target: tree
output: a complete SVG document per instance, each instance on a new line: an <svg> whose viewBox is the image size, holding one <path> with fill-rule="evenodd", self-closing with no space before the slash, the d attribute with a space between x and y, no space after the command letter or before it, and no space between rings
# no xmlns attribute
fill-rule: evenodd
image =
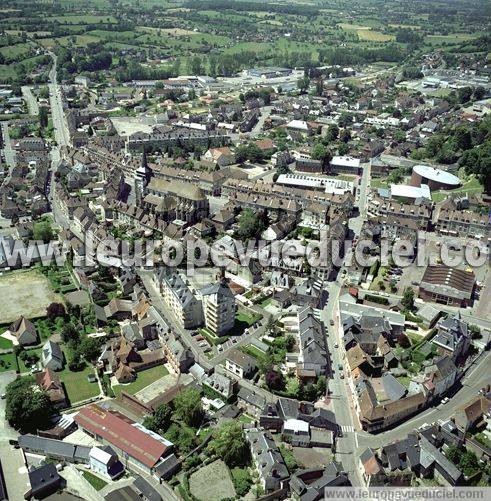
<svg viewBox="0 0 491 501"><path fill-rule="evenodd" d="M324 145L323 144L318 142L314 146L312 150L312 158L318 160L322 161L323 165L327 165L332 159L332 155L328 148Z"/></svg>
<svg viewBox="0 0 491 501"><path fill-rule="evenodd" d="M302 92L306 92L308 89L310 84L310 80L309 77L305 76L303 77L298 79L297 81L297 85L298 89Z"/></svg>
<svg viewBox="0 0 491 501"><path fill-rule="evenodd" d="M326 139L329 141L336 141L339 135L339 129L337 125L333 124L329 125L326 135Z"/></svg>
<svg viewBox="0 0 491 501"><path fill-rule="evenodd" d="M160 404L157 408L152 416L146 416L142 424L147 428L156 433L162 433L166 431L169 427L171 423L172 410L169 405L165 404Z"/></svg>
<svg viewBox="0 0 491 501"><path fill-rule="evenodd" d="M282 373L278 371L274 370L270 370L266 372L265 377L266 384L270 390L279 390L283 389L284 385L284 378Z"/></svg>
<svg viewBox="0 0 491 501"><path fill-rule="evenodd" d="M248 493L252 485L252 479L247 469L239 468L234 468L231 470L233 483L237 495L242 498Z"/></svg>
<svg viewBox="0 0 491 501"><path fill-rule="evenodd" d="M179 393L173 401L174 407L174 411L173 418L183 422L189 426L199 426L203 416L203 411L200 393L198 390L191 388Z"/></svg>
<svg viewBox="0 0 491 501"><path fill-rule="evenodd" d="M484 98L486 94L486 91L484 87L480 86L479 86L474 89L474 99L476 100L480 100Z"/></svg>
<svg viewBox="0 0 491 501"><path fill-rule="evenodd" d="M214 432L213 439L210 443L209 447L211 451L218 456L230 467L246 465L250 459L249 448L245 439L241 424L238 422L231 421L224 424Z"/></svg>
<svg viewBox="0 0 491 501"><path fill-rule="evenodd" d="M463 104L464 104L470 101L473 92L471 87L464 87L459 89L458 89L457 93L459 102Z"/></svg>
<svg viewBox="0 0 491 501"><path fill-rule="evenodd" d="M402 333L397 336L396 340L400 347L401 346L403 348L409 348L411 345L411 343L408 337L403 333Z"/></svg>
<svg viewBox="0 0 491 501"><path fill-rule="evenodd" d="M6 389L6 399L5 418L13 428L17 429L24 433L34 433L39 429L43 429L49 425L52 412L52 406L49 397L46 392L36 386L34 378L29 376L19 378L9 384Z"/></svg>
<svg viewBox="0 0 491 501"><path fill-rule="evenodd" d="M195 433L193 429L185 426L180 426L176 423L172 423L171 425L165 434L165 438L172 442L178 450L181 455L183 455L191 451L197 445L196 441L196 437Z"/></svg>
<svg viewBox="0 0 491 501"><path fill-rule="evenodd" d="M100 343L99 339L95 338L88 337L84 337L76 351L82 357L86 360L92 362L96 360L100 354Z"/></svg>
<svg viewBox="0 0 491 501"><path fill-rule="evenodd" d="M63 327L61 331L61 338L64 343L77 342L80 338L80 332L75 327L72 323L68 322Z"/></svg>
<svg viewBox="0 0 491 501"><path fill-rule="evenodd" d="M43 106L39 107L39 123L41 127L42 128L46 128L48 125L48 112L47 107Z"/></svg>
<svg viewBox="0 0 491 501"><path fill-rule="evenodd" d="M53 237L53 233L50 222L46 220L44 220L35 223L33 227L33 236L34 240L42 240L45 244L51 241Z"/></svg>
<svg viewBox="0 0 491 501"><path fill-rule="evenodd" d="M50 320L54 320L58 317L60 317L64 318L66 314L65 306L61 303L52 303L47 307L46 311L46 315Z"/></svg>
<svg viewBox="0 0 491 501"><path fill-rule="evenodd" d="M408 287L404 290L403 297L401 303L404 309L405 310L410 312L414 310L414 291L412 288Z"/></svg>
<svg viewBox="0 0 491 501"><path fill-rule="evenodd" d="M459 447L452 445L446 449L445 455L453 464L458 465L462 456L462 451Z"/></svg>
<svg viewBox="0 0 491 501"><path fill-rule="evenodd" d="M238 219L239 227L237 231L237 237L246 240L254 238L258 238L262 232L266 228L266 224L264 214L255 213L252 209L248 208L243 210Z"/></svg>
<svg viewBox="0 0 491 501"><path fill-rule="evenodd" d="M469 476L473 475L475 472L479 470L479 463L477 457L475 453L471 451L467 451L462 454L459 463L459 468L463 471L464 475Z"/></svg>

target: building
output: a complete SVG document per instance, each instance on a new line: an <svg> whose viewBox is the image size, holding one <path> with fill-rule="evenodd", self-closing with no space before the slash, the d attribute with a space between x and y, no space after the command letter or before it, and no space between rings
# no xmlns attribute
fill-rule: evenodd
<svg viewBox="0 0 491 501"><path fill-rule="evenodd" d="M91 470L99 474L112 480L114 480L124 473L124 467L118 459L117 454L108 445L103 447L94 447L90 450L89 457L89 463Z"/></svg>
<svg viewBox="0 0 491 501"><path fill-rule="evenodd" d="M415 165L412 170L412 174L410 182L411 185L417 187L424 185L428 185L431 190L447 190L457 188L462 183L458 177L443 170L423 165Z"/></svg>
<svg viewBox="0 0 491 501"><path fill-rule="evenodd" d="M201 383L205 392L210 394L214 397L219 397L225 401L229 401L233 399L236 391L237 383L235 380L230 380L227 376L216 373L206 376L202 379Z"/></svg>
<svg viewBox="0 0 491 501"><path fill-rule="evenodd" d="M477 426L484 421L485 416L491 416L491 401L485 396L478 395L474 397L468 402L457 409L454 415L454 421L457 428L464 432Z"/></svg>
<svg viewBox="0 0 491 501"><path fill-rule="evenodd" d="M127 459L129 463L137 469L150 474L159 463L170 451L172 444L161 437L132 422L118 413L108 410L96 404L92 404L79 410L74 419L79 428L100 442L110 445L118 454Z"/></svg>
<svg viewBox="0 0 491 501"><path fill-rule="evenodd" d="M91 447L71 443L60 440L38 436L36 435L27 434L18 436L18 443L24 452L45 456L53 460L66 462L76 464L89 464L89 460Z"/></svg>
<svg viewBox="0 0 491 501"><path fill-rule="evenodd" d="M470 270L463 270L455 268L451 268L444 265L427 266L419 288L419 297L425 301L429 301L452 306L464 308L471 304L474 289L476 282L476 278L474 272Z"/></svg>
<svg viewBox="0 0 491 501"><path fill-rule="evenodd" d="M24 346L37 344L38 340L38 336L36 328L32 322L23 316L22 316L10 325L8 331L11 335L15 338L13 342L21 346Z"/></svg>
<svg viewBox="0 0 491 501"><path fill-rule="evenodd" d="M67 398L64 387L59 378L51 369L47 368L42 372L35 374L36 384L47 393L53 406L58 409L64 408L68 406Z"/></svg>
<svg viewBox="0 0 491 501"><path fill-rule="evenodd" d="M177 271L167 267L163 267L156 271L155 280L169 309L173 311L177 319L183 328L190 329L198 327L203 324L203 311L201 302L196 298L181 277Z"/></svg>
<svg viewBox="0 0 491 501"><path fill-rule="evenodd" d="M246 377L252 374L256 369L256 362L254 358L241 351L235 349L229 352L225 361L225 368L232 373L240 378Z"/></svg>
<svg viewBox="0 0 491 501"><path fill-rule="evenodd" d="M155 177L151 179L146 188L146 193L160 198L162 203L166 205L167 219L172 220L172 219L184 222L188 224L194 224L209 215L209 204L206 196L202 189L188 182L174 180L170 181ZM145 200L151 200L146 195ZM160 205L159 207L164 208Z"/></svg>
<svg viewBox="0 0 491 501"><path fill-rule="evenodd" d="M188 370L194 363L194 357L192 353L172 331L168 331L159 333L159 338L161 342L164 355L176 374L189 371Z"/></svg>
<svg viewBox="0 0 491 501"><path fill-rule="evenodd" d="M235 298L230 288L223 278L216 283L208 285L200 291L202 301L204 316L205 327L215 335L220 336L224 335L234 327L235 323L236 307Z"/></svg>
<svg viewBox="0 0 491 501"><path fill-rule="evenodd" d="M360 175L361 173L360 159L355 158L347 156L334 156L330 163L330 168L331 172L336 173L343 173L355 175Z"/></svg>
<svg viewBox="0 0 491 501"><path fill-rule="evenodd" d="M395 200L404 203L409 203L420 204L422 200L431 200L431 193L428 185L424 184L417 187L410 185L390 184L390 196L391 200Z"/></svg>
<svg viewBox="0 0 491 501"><path fill-rule="evenodd" d="M33 498L38 499L42 499L56 492L64 484L64 480L58 473L55 464L46 464L28 472L31 489L25 494L25 498L29 499Z"/></svg>
<svg viewBox="0 0 491 501"><path fill-rule="evenodd" d="M57 371L62 369L64 360L63 353L59 344L49 340L43 346L41 355L42 363L45 368Z"/></svg>
<svg viewBox="0 0 491 501"><path fill-rule="evenodd" d="M437 325L437 334L433 337L431 341L437 348L440 355L446 355L451 357L454 362L456 362L467 355L468 350L470 346L471 338L469 333L467 324L463 322L459 313L458 315L450 316L439 321Z"/></svg>
<svg viewBox="0 0 491 501"><path fill-rule="evenodd" d="M298 327L297 334L297 342L299 349L297 364L297 376L303 380L315 380L322 375L327 375L330 371L330 357L327 349L326 338L326 334L323 323L315 316L313 308L305 307L300 310L297 315L297 323Z"/></svg>
<svg viewBox="0 0 491 501"><path fill-rule="evenodd" d="M255 428L243 430L251 451L251 455L256 467L259 476L260 482L265 492L270 492L282 488L289 477L289 473L282 456L277 446L271 436L269 432Z"/></svg>
<svg viewBox="0 0 491 501"><path fill-rule="evenodd" d="M220 167L225 167L231 165L235 163L235 156L231 151L229 147L222 147L220 148L214 148L210 149L203 155L203 159L219 166Z"/></svg>
<svg viewBox="0 0 491 501"><path fill-rule="evenodd" d="M484 237L484 241L490 237L489 222L489 213L481 213L464 210L441 208L434 217L435 228L440 234L461 237L470 237L478 239Z"/></svg>

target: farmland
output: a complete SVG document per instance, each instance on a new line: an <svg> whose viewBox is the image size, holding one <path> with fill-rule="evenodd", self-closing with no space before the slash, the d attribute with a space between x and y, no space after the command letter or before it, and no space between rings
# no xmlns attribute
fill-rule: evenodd
<svg viewBox="0 0 491 501"><path fill-rule="evenodd" d="M61 2L48 8L18 9L15 1L9 1L0 20L0 28L16 40L0 45L0 53L4 59L0 64L0 81L10 81L21 78L12 63L26 61L37 47L58 52L64 49L80 52L82 59L93 52L110 51L113 60L110 68L120 81L127 78L126 73L117 71L120 61L129 53L139 56L132 61L136 65L160 60L165 62L153 67L153 71L140 69L138 77L174 76L180 73L206 73L227 76L243 68L258 65L300 66L306 62L332 64L339 60L344 64L352 65L365 56L365 51L373 51L368 62L395 62L432 48L472 51L479 32L485 31L485 21L477 13L480 3L454 2L460 7L443 15L435 15L431 0L426 6L414 5L398 0L387 1L382 12L379 3L366 0L354 4L343 0L324 3L300 1L293 4L281 3L252 3L239 0L225 1L190 0L176 3L147 0L138 3L128 0L118 2L124 7L115 11L110 1L93 0L77 7L71 2ZM40 0L34 4L45 8L49 2ZM67 79L72 74L62 69L62 75Z"/></svg>

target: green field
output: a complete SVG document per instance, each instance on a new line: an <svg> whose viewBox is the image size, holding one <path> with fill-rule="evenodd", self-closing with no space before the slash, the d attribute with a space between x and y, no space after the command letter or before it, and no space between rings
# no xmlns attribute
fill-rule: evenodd
<svg viewBox="0 0 491 501"><path fill-rule="evenodd" d="M436 191L432 193L432 200L435 202L439 202L446 199L449 195L454 194L463 193L474 194L478 194L483 192L483 186L476 178L472 177L460 187L453 190L448 190Z"/></svg>
<svg viewBox="0 0 491 501"><path fill-rule="evenodd" d="M84 370L77 372L70 371L67 367L62 371L58 373L60 380L64 383L65 389L71 404L73 404L99 395L100 391L97 382L91 383L86 379L89 374L94 374L94 370L92 366L87 366Z"/></svg>
<svg viewBox="0 0 491 501"><path fill-rule="evenodd" d="M129 394L133 395L149 385L155 381L165 376L169 373L165 366L160 365L137 373L137 379L129 384L117 385L113 387L114 392L117 397L120 396L121 392L124 391Z"/></svg>
<svg viewBox="0 0 491 501"><path fill-rule="evenodd" d="M83 472L83 477L93 486L96 491L100 491L102 489L107 485L107 482L98 476L97 476L90 472L86 471Z"/></svg>

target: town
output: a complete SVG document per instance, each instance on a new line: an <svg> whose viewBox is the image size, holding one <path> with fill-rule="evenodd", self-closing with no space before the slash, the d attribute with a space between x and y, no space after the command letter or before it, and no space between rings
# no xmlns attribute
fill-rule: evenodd
<svg viewBox="0 0 491 501"><path fill-rule="evenodd" d="M365 0L348 15L343 1L326 3L343 17L321 29L325 4L189 1L136 8L134 2L89 2L87 7L8 0L0 11L0 499L172 500L277 499L320 500L329 487L491 487L491 273L489 269L491 186L491 80L489 18L465 22L485 7L479 1L442 11L437 33L432 31L412 5L403 24L398 0L387 0L388 13L379 13ZM328 38L333 46L310 49L308 35ZM459 27L452 40L449 19Z"/></svg>

